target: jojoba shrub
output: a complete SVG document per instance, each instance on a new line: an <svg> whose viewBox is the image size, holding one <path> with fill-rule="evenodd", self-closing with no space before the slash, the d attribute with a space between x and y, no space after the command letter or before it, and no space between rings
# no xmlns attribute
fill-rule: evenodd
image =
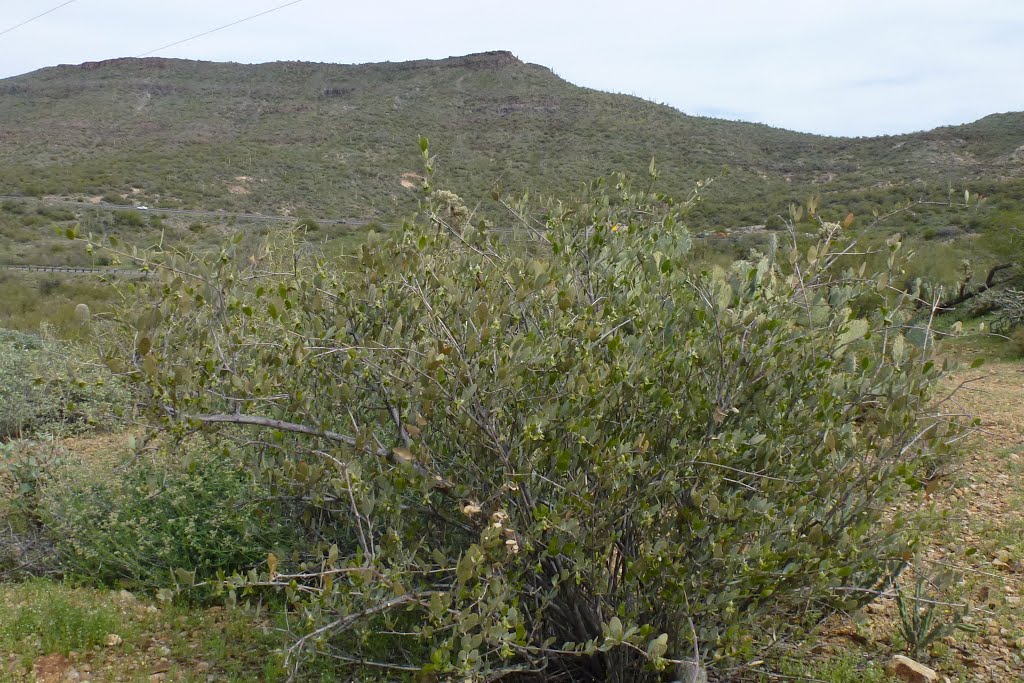
<svg viewBox="0 0 1024 683"><path fill-rule="evenodd" d="M161 275L148 304L120 315L122 350L109 363L137 380L149 416L171 439L206 429L237 440L271 495L305 502L297 523L309 541L304 553L268 557L266 565L224 583L233 593L280 589L296 617L286 662L296 676L318 655L350 666L359 679L658 681L699 667L735 674L769 642L830 612L865 603L913 546L913 534L883 510L907 486L919 464L941 452L953 427L929 410L929 395L940 371L931 360L928 330L910 334L902 303L911 296L887 287L891 275L838 270L847 259L842 226L821 221L821 241L808 249L774 247L763 257L704 273L689 260L690 239L681 219L687 205L619 180L595 182L573 200L508 204L517 226L500 230L479 222L457 195L425 185L422 214L394 238L367 237L356 259L342 263L309 255L285 234L256 247L238 241L214 257L152 256L149 265ZM853 318L849 301L875 296L869 319ZM889 266L898 268L898 242L891 242Z"/></svg>

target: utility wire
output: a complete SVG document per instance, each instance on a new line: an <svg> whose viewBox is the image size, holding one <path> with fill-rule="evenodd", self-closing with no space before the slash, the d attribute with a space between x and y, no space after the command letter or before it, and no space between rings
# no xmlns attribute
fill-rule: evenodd
<svg viewBox="0 0 1024 683"><path fill-rule="evenodd" d="M77 0L67 0L67 1L42 13L23 21L0 32L0 36L1 36L47 15L59 9L76 1Z"/></svg>
<svg viewBox="0 0 1024 683"><path fill-rule="evenodd" d="M145 53L137 55L139 58L148 56L164 50L216 32L271 13L303 1L304 0L291 0L291 1L273 8L218 27L189 37L163 46Z"/></svg>

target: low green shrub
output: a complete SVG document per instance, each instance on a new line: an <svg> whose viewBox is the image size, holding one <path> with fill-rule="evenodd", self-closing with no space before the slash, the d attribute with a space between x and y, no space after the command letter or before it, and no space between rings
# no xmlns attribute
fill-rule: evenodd
<svg viewBox="0 0 1024 683"><path fill-rule="evenodd" d="M115 225L120 227L139 228L144 227L146 223L142 215L137 211L130 210L126 211L116 211L113 213Z"/></svg>
<svg viewBox="0 0 1024 683"><path fill-rule="evenodd" d="M86 361L87 351L65 342L0 328L0 439L15 437L38 431L81 431L101 423L109 425L111 419L128 405L128 391L105 367Z"/></svg>
<svg viewBox="0 0 1024 683"><path fill-rule="evenodd" d="M865 661L865 657L859 653L848 652L824 659L811 657L799 659L786 660L779 668L784 680L807 681L826 681L833 683L896 683L896 680L887 675L882 665L876 661ZM763 683L773 683L783 678L773 674L766 674L757 679Z"/></svg>
<svg viewBox="0 0 1024 683"><path fill-rule="evenodd" d="M279 507L265 502L265 493L230 453L218 450L205 451L200 443L193 443L186 454L164 464L142 457L119 469L118 476L90 477L79 468L68 468L40 493L39 515L58 546L66 571L104 583L151 590L213 577L219 572L241 571L266 559L268 552L286 542L287 535Z"/></svg>
<svg viewBox="0 0 1024 683"><path fill-rule="evenodd" d="M0 581L58 574L60 570L53 544L42 529L37 516L39 492L50 479L52 472L63 463L63 449L52 439L38 441L18 439L0 443L0 526L4 531L0 536Z"/></svg>
<svg viewBox="0 0 1024 683"><path fill-rule="evenodd" d="M125 620L115 605L88 594L78 596L75 592L57 588L59 584L41 580L32 580L5 591L0 606L4 611L0 623L0 651L27 651L34 655L57 653L68 655L70 651L80 651L103 645L110 634L126 635L126 628L131 628L131 622Z"/></svg>
<svg viewBox="0 0 1024 683"><path fill-rule="evenodd" d="M47 439L42 443L29 440L17 439L0 444L0 473L7 477L14 489L9 496L9 500L15 502L34 498L40 487L50 475L62 462L62 449L56 447L52 439Z"/></svg>

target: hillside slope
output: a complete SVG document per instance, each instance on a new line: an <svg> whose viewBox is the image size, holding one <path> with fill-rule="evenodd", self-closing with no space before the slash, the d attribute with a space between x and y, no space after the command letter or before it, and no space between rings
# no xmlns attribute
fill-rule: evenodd
<svg viewBox="0 0 1024 683"><path fill-rule="evenodd" d="M446 183L471 196L483 196L499 179L504 189L564 192L596 176L618 171L642 173L656 156L667 190L683 194L697 178L732 170L720 197L741 201L799 193L814 185L824 192L880 187L956 183L964 179L1024 176L1024 113L993 115L975 123L902 136L852 139L814 136L753 124L695 117L634 97L603 93L571 85L541 66L524 63L505 51L445 59L349 66L291 62L245 65L156 58L115 60L49 68L0 81L0 194L127 195L138 203L270 212L309 212L333 216L394 215L414 206L406 175L420 170L415 140L422 134L430 138Z"/></svg>

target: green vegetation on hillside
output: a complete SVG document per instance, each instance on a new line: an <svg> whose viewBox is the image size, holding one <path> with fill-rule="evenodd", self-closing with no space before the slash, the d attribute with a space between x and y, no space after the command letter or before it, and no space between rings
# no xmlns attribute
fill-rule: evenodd
<svg viewBox="0 0 1024 683"><path fill-rule="evenodd" d="M820 137L751 124L691 116L638 98L592 91L567 83L542 66L522 63L509 53L497 52L441 60L352 66L288 62L258 65L222 64L158 58L120 60L51 68L0 81L0 118L6 125L0 144L0 186L6 193L102 196L130 204L297 213L301 210L334 217L404 216L415 204L414 173L419 167L412 140L427 134L443 164L443 181L474 197L485 196L496 184L513 193L528 191L566 195L594 177L620 171L642 173L652 156L657 158L666 190L681 195L697 180L730 171L706 196L707 212L697 215L718 226L758 224L813 192L850 202L862 197L870 206L899 194L913 198L984 179L997 183L1021 175L1024 114L997 114L972 124L907 135L859 139Z"/></svg>
<svg viewBox="0 0 1024 683"><path fill-rule="evenodd" d="M697 251L722 264L766 247L771 235L750 225L781 230L792 206L816 202L820 214L833 221L853 213L855 231L910 202L865 238L877 244L895 232L920 256L906 278L922 277L949 290L962 280L961 260L969 259L976 278L1008 256L1018 260L1024 223L1024 113L995 114L974 123L907 135L852 139L812 136L759 125L688 116L671 108L634 98L575 87L541 66L523 63L508 53L498 52L432 61L347 66L290 62L258 65L222 64L169 59L125 59L47 69L0 81L0 118L6 125L0 144L0 193L80 199L77 205L50 206L29 201L5 201L0 212L0 262L42 265L103 265L55 237L52 227L77 227L79 234L115 235L140 248L160 244L192 249L213 248L234 230L266 232L268 226L215 218L196 220L127 209L139 205L292 215L306 222L315 242L344 236L345 226L319 226L309 218L376 218L397 223L415 209L421 178L413 140L428 134L439 162L438 180L473 197L526 191L561 196L576 192L591 178L619 171L639 173L656 158L664 190L682 196L697 182L711 180L685 218L692 234L707 236ZM39 317L25 298L32 284L18 275L1 317L23 328ZM486 202L476 210L507 228L508 213ZM120 212L90 208L98 199L127 206ZM968 208L957 206L965 188L975 197Z"/></svg>

